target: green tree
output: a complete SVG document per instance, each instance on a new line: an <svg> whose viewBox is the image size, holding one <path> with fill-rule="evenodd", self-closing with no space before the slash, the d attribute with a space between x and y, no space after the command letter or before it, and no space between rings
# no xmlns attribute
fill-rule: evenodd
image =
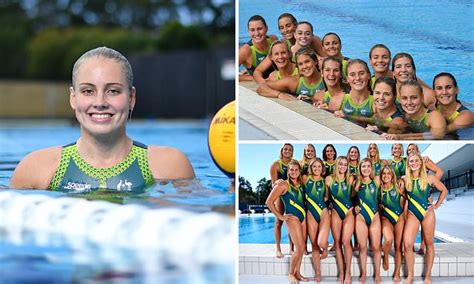
<svg viewBox="0 0 474 284"><path fill-rule="evenodd" d="M239 175L239 208L247 206L249 204L255 204L257 199L255 194L252 189L250 182L243 177Z"/></svg>
<svg viewBox="0 0 474 284"><path fill-rule="evenodd" d="M258 181L258 186L257 184L256 191L257 203L260 204L265 204L267 198L272 188L272 185L271 180L267 179L264 177Z"/></svg>

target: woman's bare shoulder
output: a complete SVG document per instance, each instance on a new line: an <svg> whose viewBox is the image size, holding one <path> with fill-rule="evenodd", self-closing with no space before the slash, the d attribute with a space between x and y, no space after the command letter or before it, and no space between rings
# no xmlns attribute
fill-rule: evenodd
<svg viewBox="0 0 474 284"><path fill-rule="evenodd" d="M149 149L148 154L149 165L155 179L179 179L194 178L195 176L194 171L188 159L185 154L176 148L172 147L162 146L157 146L151 145L147 148Z"/></svg>
<svg viewBox="0 0 474 284"><path fill-rule="evenodd" d="M62 146L55 146L31 152L23 158L17 166L11 178L11 186L14 188L46 189L51 181L60 162Z"/></svg>

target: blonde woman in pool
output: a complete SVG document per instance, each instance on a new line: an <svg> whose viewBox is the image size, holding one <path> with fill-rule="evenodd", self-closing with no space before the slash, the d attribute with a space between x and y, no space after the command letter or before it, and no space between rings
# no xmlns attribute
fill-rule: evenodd
<svg viewBox="0 0 474 284"><path fill-rule="evenodd" d="M125 190L138 191L153 183L155 179L188 179L194 177L194 172L186 156L175 148L144 145L129 138L126 132L126 123L136 103L136 91L133 85L133 73L128 60L118 52L108 47L99 47L83 54L74 65L72 75L72 85L69 91L70 104L80 125L81 135L77 142L64 146L57 146L33 152L28 155L19 163L12 176L11 183L12 188L46 189L73 192L87 192L101 190ZM127 183L125 189L123 186L125 179Z"/></svg>

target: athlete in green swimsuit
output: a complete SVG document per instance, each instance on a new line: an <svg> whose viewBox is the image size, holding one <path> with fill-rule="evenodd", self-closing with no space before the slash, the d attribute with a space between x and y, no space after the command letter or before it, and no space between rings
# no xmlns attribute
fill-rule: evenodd
<svg viewBox="0 0 474 284"><path fill-rule="evenodd" d="M373 180L369 181L371 182L366 183L362 182L359 190L357 194L358 196L360 207L360 213L363 217L367 225L370 226L375 215L378 211L378 204L379 192L378 188Z"/></svg>
<svg viewBox="0 0 474 284"><path fill-rule="evenodd" d="M78 153L76 142L63 147L62 151L60 164L48 189L59 191L74 192L88 192L100 190L135 191L139 191L143 189L154 182L151 171L148 165L147 152L147 146L138 142L134 141L131 151L122 163L110 168L96 168L87 163Z"/></svg>
<svg viewBox="0 0 474 284"><path fill-rule="evenodd" d="M356 116L371 117L373 114L373 97L371 96L367 97L367 99L358 105L353 102L350 96L347 92L344 96L343 101L341 105L341 109L344 114L350 116Z"/></svg>
<svg viewBox="0 0 474 284"><path fill-rule="evenodd" d="M306 199L307 208L313 216L317 222L320 222L321 214L322 210L326 208L326 205L324 200L325 192L325 183L322 177L315 181L312 176L309 176L304 186L304 190Z"/></svg>
<svg viewBox="0 0 474 284"><path fill-rule="evenodd" d="M396 225L397 222L403 212L403 209L401 205L401 195L396 188L393 186L387 190L383 189L382 188L381 202L383 206L383 213L382 211L383 216L389 220L392 225Z"/></svg>

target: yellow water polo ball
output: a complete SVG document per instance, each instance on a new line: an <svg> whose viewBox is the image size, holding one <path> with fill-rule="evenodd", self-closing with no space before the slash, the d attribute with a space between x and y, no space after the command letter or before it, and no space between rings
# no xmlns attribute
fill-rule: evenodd
<svg viewBox="0 0 474 284"><path fill-rule="evenodd" d="M208 136L208 146L212 159L219 169L231 178L235 176L235 101L232 101L221 108L214 116L209 127Z"/></svg>

